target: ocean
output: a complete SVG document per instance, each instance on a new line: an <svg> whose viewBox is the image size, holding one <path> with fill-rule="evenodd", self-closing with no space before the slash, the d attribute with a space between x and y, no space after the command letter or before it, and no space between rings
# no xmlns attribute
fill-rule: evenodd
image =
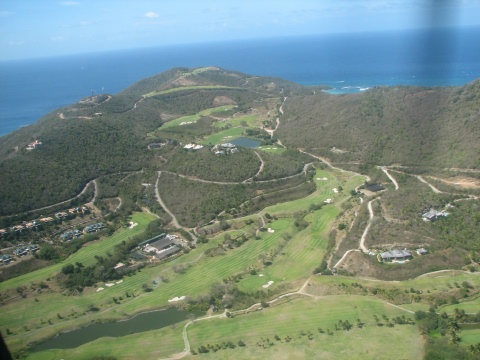
<svg viewBox="0 0 480 360"><path fill-rule="evenodd" d="M480 47L474 45L480 37L480 27L459 29L455 28L428 30L418 30L378 33L339 34L331 35L262 39L150 48L46 58L0 62L0 136L33 123L48 113L60 107L68 105L92 94L104 93L115 94L137 81L178 66L190 67L217 66L254 75L281 77L307 86L324 84L331 87L334 94L363 91L375 86L396 85L445 86L463 85L480 77Z"/></svg>

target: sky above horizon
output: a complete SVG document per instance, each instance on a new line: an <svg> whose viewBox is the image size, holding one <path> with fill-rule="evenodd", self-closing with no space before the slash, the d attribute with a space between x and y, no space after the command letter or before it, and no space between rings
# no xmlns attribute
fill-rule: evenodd
<svg viewBox="0 0 480 360"><path fill-rule="evenodd" d="M375 31L388 31L447 26L451 27L480 26L480 0L280 0L245 0L241 1L219 0L81 0L70 1L62 0L0 0L0 60L22 59L124 49L247 39Z"/></svg>

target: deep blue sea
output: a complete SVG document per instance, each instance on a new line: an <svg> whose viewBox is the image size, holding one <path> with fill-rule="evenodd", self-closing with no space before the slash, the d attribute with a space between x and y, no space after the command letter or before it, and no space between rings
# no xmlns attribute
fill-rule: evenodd
<svg viewBox="0 0 480 360"><path fill-rule="evenodd" d="M103 93L116 94L138 80L178 66L192 67L215 66L256 75L281 77L305 85L327 84L333 88L332 93L343 93L363 91L374 86L387 85L414 85L429 86L462 85L480 77L480 48L477 44L480 37L480 27L475 28L423 30L377 33L367 33L281 38L175 46L77 55L60 57L0 62L0 136L33 123L43 116L59 107L73 103L93 93Z"/></svg>

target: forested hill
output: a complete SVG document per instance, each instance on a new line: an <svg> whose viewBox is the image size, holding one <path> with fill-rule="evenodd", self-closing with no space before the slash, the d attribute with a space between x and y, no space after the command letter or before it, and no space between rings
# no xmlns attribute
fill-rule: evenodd
<svg viewBox="0 0 480 360"><path fill-rule="evenodd" d="M203 110L226 104L235 105L237 112L252 108L263 99L306 94L312 91L286 80L253 76L212 67L196 69L177 68L138 82L117 95L97 95L82 100L70 106L56 110L34 124L0 138L0 216L38 208L71 198L79 193L89 181L105 174L136 171L143 169L156 169L157 160L152 152L147 149L148 144L157 140L149 134L166 122L182 116L195 114ZM34 150L26 150L27 145L36 140L42 141L42 146ZM184 141L195 140L186 136Z"/></svg>
<svg viewBox="0 0 480 360"><path fill-rule="evenodd" d="M281 79L248 75L213 67L195 69L177 68L138 82L117 95L96 95L52 112L34 124L0 138L0 216L11 215L47 206L77 196L88 182L104 175L143 170L150 173L168 167L156 152L148 149L149 144L166 140L171 144L207 141L207 137L233 126L249 134L272 141L262 127L275 128L277 116L281 119L275 137L290 148L304 148L339 162L351 161L381 165L393 164L444 167L480 167L480 123L480 81L461 87L427 89L404 87L377 88L357 94L345 95L330 95L321 91L321 87L306 87ZM192 115L199 121L184 126L161 126L175 119ZM42 141L42 145L34 150L27 150L27 145L36 140ZM258 162L258 157L251 153L237 158ZM245 121L232 124L225 119L245 116ZM211 114L222 109L222 116ZM180 151L183 147L177 146L173 151ZM251 168L243 164L237 168ZM219 171L218 180L223 180Z"/></svg>
<svg viewBox="0 0 480 360"><path fill-rule="evenodd" d="M425 88L413 87L378 87L362 93L347 95L330 95L325 93L289 98L284 106L285 114L282 118L282 124L276 135L288 146L307 148L336 162L359 162L377 165L386 165L397 164L413 166L475 168L480 168L480 79L462 87Z"/></svg>

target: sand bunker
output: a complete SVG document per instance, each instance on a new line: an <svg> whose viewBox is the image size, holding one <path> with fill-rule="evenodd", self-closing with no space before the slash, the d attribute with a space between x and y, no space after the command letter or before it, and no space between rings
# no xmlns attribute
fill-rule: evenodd
<svg viewBox="0 0 480 360"><path fill-rule="evenodd" d="M96 291L97 292L103 291L105 289L103 287L99 287Z"/></svg>
<svg viewBox="0 0 480 360"><path fill-rule="evenodd" d="M273 284L275 282L273 281L269 281L268 283L262 286L262 288L267 288Z"/></svg>
<svg viewBox="0 0 480 360"><path fill-rule="evenodd" d="M129 226L130 230L131 229L137 226L139 224L134 222L129 222L130 225Z"/></svg>
<svg viewBox="0 0 480 360"><path fill-rule="evenodd" d="M168 302L175 302L183 300L187 297L185 296L181 296L179 297L175 297L171 299L168 300Z"/></svg>

